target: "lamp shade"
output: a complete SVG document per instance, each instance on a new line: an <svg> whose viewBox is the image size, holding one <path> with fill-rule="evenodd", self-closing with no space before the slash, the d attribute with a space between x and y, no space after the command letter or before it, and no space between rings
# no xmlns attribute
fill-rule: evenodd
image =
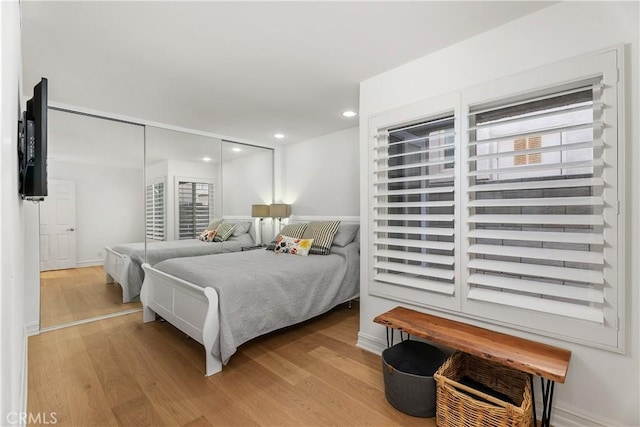
<svg viewBox="0 0 640 427"><path fill-rule="evenodd" d="M271 203L270 208L269 216L273 218L285 218L290 216L291 214L291 205L287 204L272 204Z"/></svg>
<svg viewBox="0 0 640 427"><path fill-rule="evenodd" d="M252 217L256 218L260 218L269 217L270 215L270 209L269 205L259 204L253 204L252 207L251 213Z"/></svg>

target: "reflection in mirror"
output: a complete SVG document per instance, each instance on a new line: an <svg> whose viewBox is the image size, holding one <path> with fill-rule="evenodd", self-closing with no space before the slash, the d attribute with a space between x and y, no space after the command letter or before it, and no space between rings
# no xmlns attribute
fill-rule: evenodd
<svg viewBox="0 0 640 427"><path fill-rule="evenodd" d="M274 175L273 166L273 150L268 148L254 146L228 141L222 141L222 179L223 185L222 198L223 218L249 218L252 214L252 205L270 205L273 201ZM254 223L258 234L255 243L269 242L273 237L273 231L271 218L258 218Z"/></svg>
<svg viewBox="0 0 640 427"><path fill-rule="evenodd" d="M273 150L223 141L219 139L159 128L146 127L145 183L146 205L146 262L153 266L169 258L219 254L223 252L234 252L253 248L260 240L256 234L257 222L251 215L251 205L257 203L271 203L273 196Z"/></svg>
<svg viewBox="0 0 640 427"><path fill-rule="evenodd" d="M145 182L146 194L146 242L196 239L206 228L211 218L222 216L220 154L221 140L182 132L152 127L147 127L146 140L146 178Z"/></svg>
<svg viewBox="0 0 640 427"><path fill-rule="evenodd" d="M105 279L103 267L105 248L128 242L142 241L144 237L144 201L142 197L144 131L142 126L55 110L49 110L48 163L49 195L39 206L40 223L41 329L140 307L139 303L124 304L120 286Z"/></svg>

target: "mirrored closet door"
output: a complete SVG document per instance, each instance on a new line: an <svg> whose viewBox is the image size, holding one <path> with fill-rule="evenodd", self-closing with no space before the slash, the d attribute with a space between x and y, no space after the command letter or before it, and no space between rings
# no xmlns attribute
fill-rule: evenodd
<svg viewBox="0 0 640 427"><path fill-rule="evenodd" d="M146 170L145 182L146 204L146 240L148 249L167 247L169 245L153 245L157 242L187 240L196 239L208 226L210 219L222 215L221 186L221 140L214 138L148 126L146 132L146 156L145 160ZM157 261L152 255L146 259L153 264Z"/></svg>
<svg viewBox="0 0 640 427"><path fill-rule="evenodd" d="M252 205L269 205L273 203L274 193L274 156L273 149L233 142L224 140L222 144L222 179L223 183L222 202L224 218L232 220L252 219ZM254 237L254 244L269 242L273 237L273 219L267 216L253 218L253 225L257 233Z"/></svg>
<svg viewBox="0 0 640 427"><path fill-rule="evenodd" d="M151 266L165 259L170 252L175 257L207 255L252 248L261 240L256 234L260 228L267 237L271 234L270 222L268 217L269 227L265 228L259 218L252 217L252 204L270 204L273 198L273 150L265 148L225 141L215 138L147 126L146 134L145 177L146 201L146 260ZM217 230L220 222L235 224L235 228L222 240L203 242L203 232Z"/></svg>
<svg viewBox="0 0 640 427"><path fill-rule="evenodd" d="M143 195L143 177L144 127L132 124L50 109L49 113L48 164L49 196L39 205L40 227L40 296L41 308L40 329L139 308L140 302L123 303L122 288L116 283L110 283L103 268L107 249L125 243L144 242L144 230L145 203Z"/></svg>

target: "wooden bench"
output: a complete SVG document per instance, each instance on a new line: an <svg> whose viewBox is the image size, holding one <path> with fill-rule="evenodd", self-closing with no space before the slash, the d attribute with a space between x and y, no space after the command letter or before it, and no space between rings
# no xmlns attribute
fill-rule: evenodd
<svg viewBox="0 0 640 427"><path fill-rule="evenodd" d="M542 427L548 427L550 422L553 393L555 382L565 383L571 352L567 350L452 320L442 318L402 307L397 307L376 317L373 321L387 327L387 331L396 330L440 344L530 374L533 387L533 375L539 376L541 380L543 407L541 423ZM534 420L536 420L535 401L534 403Z"/></svg>

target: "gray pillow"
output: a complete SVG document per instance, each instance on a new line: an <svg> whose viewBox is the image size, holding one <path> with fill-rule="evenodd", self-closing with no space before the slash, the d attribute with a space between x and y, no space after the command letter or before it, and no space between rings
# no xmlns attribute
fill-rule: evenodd
<svg viewBox="0 0 640 427"><path fill-rule="evenodd" d="M252 223L249 221L239 221L235 223L235 227L233 231L232 236L237 237L248 232Z"/></svg>
<svg viewBox="0 0 640 427"><path fill-rule="evenodd" d="M341 223L336 234L332 243L333 246L343 247L354 241L355 238L359 230L359 224Z"/></svg>

